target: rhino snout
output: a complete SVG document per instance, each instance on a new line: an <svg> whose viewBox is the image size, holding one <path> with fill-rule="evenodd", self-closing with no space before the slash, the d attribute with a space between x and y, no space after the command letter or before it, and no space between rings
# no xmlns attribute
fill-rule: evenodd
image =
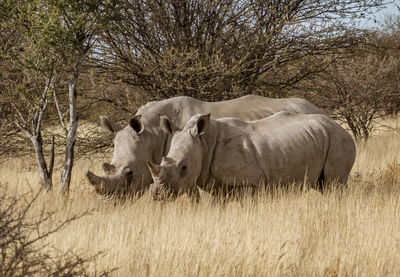
<svg viewBox="0 0 400 277"><path fill-rule="evenodd" d="M150 190L150 194L155 201L168 200L172 200L176 198L176 195L173 190L172 190L164 185L159 185L152 183L149 189Z"/></svg>

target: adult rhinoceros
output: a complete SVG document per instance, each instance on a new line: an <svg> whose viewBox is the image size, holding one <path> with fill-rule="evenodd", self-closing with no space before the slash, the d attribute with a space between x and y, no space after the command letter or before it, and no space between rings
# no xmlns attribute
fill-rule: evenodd
<svg viewBox="0 0 400 277"><path fill-rule="evenodd" d="M86 175L89 181L99 194L117 194L123 192L135 193L147 189L152 182L152 178L146 164L148 160L155 163L160 163L163 156L167 154L170 146L171 135L160 128L159 114L167 115L174 126L182 127L190 117L198 113L211 113L211 118L233 117L245 120L254 120L264 118L280 111L289 111L307 114L324 114L324 112L306 100L297 98L275 99L252 95L248 95L233 100L217 102L205 102L189 97L176 97L161 101L151 102L141 107L130 120L128 125L123 127L104 117L100 117L102 127L109 132L114 134L114 151L111 163L104 163L102 167L105 173L105 177L99 177L88 171Z"/></svg>
<svg viewBox="0 0 400 277"><path fill-rule="evenodd" d="M187 122L182 130L176 131L172 139L168 155L162 159L161 165L148 163L154 182L151 188L153 196L157 198L170 194L175 195L195 190L199 187L207 191L211 182L217 191L222 185L237 187L249 186L254 187L260 186L260 182L284 184L295 181L304 181L305 177L309 183L337 180L342 183L346 183L355 159L355 146L354 141L348 132L328 116L319 114L308 115L285 112L280 112L274 115L264 119L246 122L231 118L214 120L210 119L210 115L195 115ZM171 124L167 117L163 117L161 124L165 130L172 133Z"/></svg>

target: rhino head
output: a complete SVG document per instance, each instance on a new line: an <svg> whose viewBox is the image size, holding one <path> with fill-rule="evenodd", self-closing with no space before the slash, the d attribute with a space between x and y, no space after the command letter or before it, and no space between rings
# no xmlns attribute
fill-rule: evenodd
<svg viewBox="0 0 400 277"><path fill-rule="evenodd" d="M170 149L167 156L163 157L160 165L155 164L150 161L146 162L153 178L153 183L150 188L150 192L154 200L160 200L168 198L174 198L184 193L189 193L197 190L197 180L201 177L203 164L205 153L207 147L206 142L203 138L207 132L210 124L210 114L193 116L186 124L184 128L175 132L172 138ZM161 117L161 127L168 132L172 132L168 126L170 125L168 117Z"/></svg>
<svg viewBox="0 0 400 277"><path fill-rule="evenodd" d="M129 193L133 194L140 193L147 189L151 183L152 177L146 165L146 160L154 160L154 155L153 148L158 148L153 146L159 142L154 136L151 130L146 130L139 114L130 119L129 123L125 128L103 116L100 118L102 127L109 133L114 135L114 151L111 163L104 163L102 166L104 172L104 176L98 176L89 171L85 173L90 184L94 187L96 192L101 195L106 195L121 196L121 194Z"/></svg>

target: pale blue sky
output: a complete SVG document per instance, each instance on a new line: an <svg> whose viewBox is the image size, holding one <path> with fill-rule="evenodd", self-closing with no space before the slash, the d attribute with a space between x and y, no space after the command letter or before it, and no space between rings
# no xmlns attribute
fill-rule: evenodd
<svg viewBox="0 0 400 277"><path fill-rule="evenodd" d="M363 27L372 28L379 28L384 21L385 17L390 16L399 16L400 14L400 10L399 12L398 7L400 7L400 0L395 0L393 4L388 4L384 9L380 11L375 13L373 17L370 20L366 20Z"/></svg>

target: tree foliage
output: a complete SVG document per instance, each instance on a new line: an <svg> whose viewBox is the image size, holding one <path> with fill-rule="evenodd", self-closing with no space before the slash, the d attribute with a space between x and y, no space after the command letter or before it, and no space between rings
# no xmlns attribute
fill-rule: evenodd
<svg viewBox="0 0 400 277"><path fill-rule="evenodd" d="M7 69L2 72L4 82L0 86L6 88L2 98L11 104L15 114L14 123L20 130L28 136L32 143L37 157L39 171L42 177L44 187L48 190L52 190L52 173L54 158L53 150L49 161L49 167L45 160L43 146L42 126L45 119L58 119L66 135L65 165L60 184L62 191L68 191L71 170L73 165L75 140L77 127L77 107L76 102L78 81L85 58L89 55L99 33L104 31L106 24L115 18L117 1L69 1L38 0L34 1L3 1L0 7L1 13L0 28L3 33L9 34L9 38L2 41L3 50L0 54L0 61ZM53 102L55 114L48 113L48 107ZM69 125L66 124L66 116L69 120ZM48 120L47 125L52 124Z"/></svg>

